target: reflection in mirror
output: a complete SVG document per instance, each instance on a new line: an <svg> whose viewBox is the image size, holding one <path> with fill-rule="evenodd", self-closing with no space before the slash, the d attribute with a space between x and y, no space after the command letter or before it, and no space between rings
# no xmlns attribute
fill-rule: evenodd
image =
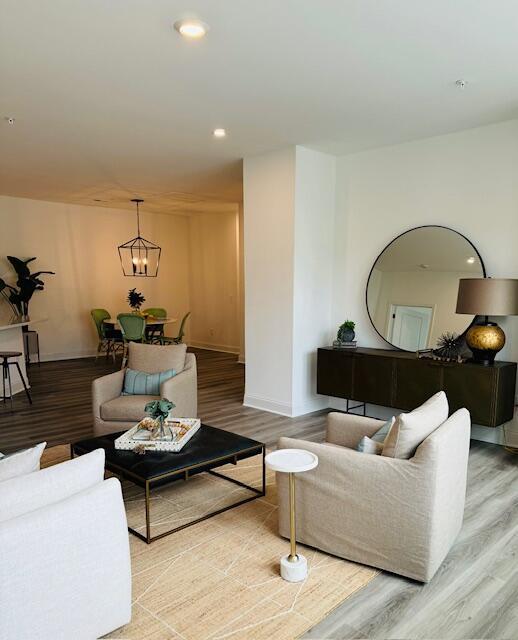
<svg viewBox="0 0 518 640"><path fill-rule="evenodd" d="M436 226L426 226L410 230L393 240L378 257L371 271L367 286L367 307L370 318L376 330L387 342L400 349L414 351L436 347L438 337L445 332L464 333L474 318L455 313L459 279L485 277L484 265L474 245L459 233L447 228Z"/></svg>

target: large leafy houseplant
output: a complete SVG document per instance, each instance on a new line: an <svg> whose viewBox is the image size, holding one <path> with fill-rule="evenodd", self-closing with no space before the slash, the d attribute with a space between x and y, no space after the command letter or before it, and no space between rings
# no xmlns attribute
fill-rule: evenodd
<svg viewBox="0 0 518 640"><path fill-rule="evenodd" d="M10 285L0 278L0 293L9 304L15 314L23 317L28 315L28 311L29 303L35 291L40 291L44 290L44 283L40 276L46 274L55 275L54 271L40 271L32 273L27 265L36 259L35 257L23 260L13 256L7 256L8 261L10 262L16 272L17 276L16 286Z"/></svg>

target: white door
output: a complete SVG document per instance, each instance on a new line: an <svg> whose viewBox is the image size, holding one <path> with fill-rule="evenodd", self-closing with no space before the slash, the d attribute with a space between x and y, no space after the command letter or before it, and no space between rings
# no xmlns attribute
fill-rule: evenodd
<svg viewBox="0 0 518 640"><path fill-rule="evenodd" d="M391 305L391 338L390 342L394 345L406 350L413 351L422 350L428 348L428 342L431 324L433 310L429 307L422 307L399 305Z"/></svg>

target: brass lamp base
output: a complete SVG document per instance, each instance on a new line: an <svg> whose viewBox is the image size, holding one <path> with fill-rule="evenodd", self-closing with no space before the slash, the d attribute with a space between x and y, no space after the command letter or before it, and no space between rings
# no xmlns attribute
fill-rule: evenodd
<svg viewBox="0 0 518 640"><path fill-rule="evenodd" d="M466 342L473 354L473 359L476 363L488 366L493 364L497 353L502 349L505 343L505 335L502 329L495 323L489 321L482 325L474 325L467 331L466 338Z"/></svg>

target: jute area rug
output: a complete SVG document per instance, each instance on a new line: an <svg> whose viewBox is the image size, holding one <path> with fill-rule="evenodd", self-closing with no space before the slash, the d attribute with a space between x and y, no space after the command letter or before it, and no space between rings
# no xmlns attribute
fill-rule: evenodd
<svg viewBox="0 0 518 640"><path fill-rule="evenodd" d="M290 640L300 637L352 594L367 585L379 572L373 569L337 558L301 545L299 549L308 558L309 574L305 582L294 584L286 583L279 575L279 557L288 551L288 542L277 534L277 510L275 474L267 473L267 495L148 545L130 534L133 580L133 616L130 624L106 637L110 638L144 640L261 640L265 639ZM181 481L155 492L151 505L152 531L153 535L250 495L246 490L208 474L200 474L185 482ZM221 473L259 487L261 475L260 456L220 468ZM144 502L141 490L130 484L123 483L128 522L136 529L144 529ZM69 459L69 446L52 447L45 452L42 467Z"/></svg>

